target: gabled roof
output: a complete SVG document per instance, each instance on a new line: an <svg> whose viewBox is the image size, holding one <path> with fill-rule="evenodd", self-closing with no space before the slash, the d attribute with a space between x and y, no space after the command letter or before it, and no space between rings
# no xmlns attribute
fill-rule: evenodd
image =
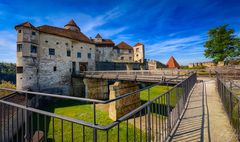
<svg viewBox="0 0 240 142"><path fill-rule="evenodd" d="M180 68L180 66L173 56L171 56L167 63L167 67L170 68Z"/></svg>
<svg viewBox="0 0 240 142"><path fill-rule="evenodd" d="M15 25L15 29L19 27L25 27L35 29L37 28L35 27L29 22L25 22L23 23L16 26Z"/></svg>
<svg viewBox="0 0 240 142"><path fill-rule="evenodd" d="M138 44L137 42L135 46L134 44L134 48L136 46L139 46L144 45L142 43L138 42Z"/></svg>
<svg viewBox="0 0 240 142"><path fill-rule="evenodd" d="M126 43L122 41L122 42L115 46L118 48L121 49L133 49L131 46Z"/></svg>
<svg viewBox="0 0 240 142"><path fill-rule="evenodd" d="M95 38L102 38L102 36L98 33Z"/></svg>
<svg viewBox="0 0 240 142"><path fill-rule="evenodd" d="M87 43L92 43L92 41L85 35L81 32L78 32L66 29L55 27L46 25L42 25L44 26L37 27L40 32L51 34L64 37L79 41Z"/></svg>

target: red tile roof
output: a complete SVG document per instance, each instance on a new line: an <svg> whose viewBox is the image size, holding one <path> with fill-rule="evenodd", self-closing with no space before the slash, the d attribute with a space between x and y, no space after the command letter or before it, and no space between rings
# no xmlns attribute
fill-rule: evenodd
<svg viewBox="0 0 240 142"><path fill-rule="evenodd" d="M92 42L97 45L102 45L106 44L107 45L113 46L116 44L110 39L102 39L102 41L97 41L93 39L91 39Z"/></svg>
<svg viewBox="0 0 240 142"><path fill-rule="evenodd" d="M134 48L136 46L139 46L144 45L142 43L138 42L138 44L137 42L135 46L134 44Z"/></svg>
<svg viewBox="0 0 240 142"><path fill-rule="evenodd" d="M173 56L171 56L167 63L167 67L170 68L180 68L180 66Z"/></svg>
<svg viewBox="0 0 240 142"><path fill-rule="evenodd" d="M118 48L121 49L133 49L131 46L126 43L122 41L122 42L115 46Z"/></svg>
<svg viewBox="0 0 240 142"><path fill-rule="evenodd" d="M35 28L30 22L25 22L23 23L16 26L15 25L15 29L19 27L24 27L31 28L36 30L36 26Z"/></svg>
<svg viewBox="0 0 240 142"><path fill-rule="evenodd" d="M81 32L75 31L70 30L56 27L46 25L42 25L44 26L37 27L40 32L46 33L50 34L64 37L79 41L87 43L92 43L92 41L85 35Z"/></svg>
<svg viewBox="0 0 240 142"><path fill-rule="evenodd" d="M64 25L67 26L73 26L78 27L78 26L72 18L68 23L69 24Z"/></svg>

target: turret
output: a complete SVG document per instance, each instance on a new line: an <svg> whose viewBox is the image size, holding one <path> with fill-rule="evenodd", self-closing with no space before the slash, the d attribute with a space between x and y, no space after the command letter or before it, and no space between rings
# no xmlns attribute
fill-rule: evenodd
<svg viewBox="0 0 240 142"><path fill-rule="evenodd" d="M102 36L98 33L95 38L94 41L97 42L102 42Z"/></svg>
<svg viewBox="0 0 240 142"><path fill-rule="evenodd" d="M69 21L68 24L65 25L64 28L67 29L79 32L82 31L80 29L73 19Z"/></svg>
<svg viewBox="0 0 240 142"><path fill-rule="evenodd" d="M21 24L16 26L15 27L15 28L17 32L17 43L16 72L16 77L17 89L22 90L28 90L26 89L36 90L37 86L36 82L37 76L38 65L38 61L39 41L39 31L32 24L28 22L25 22Z"/></svg>

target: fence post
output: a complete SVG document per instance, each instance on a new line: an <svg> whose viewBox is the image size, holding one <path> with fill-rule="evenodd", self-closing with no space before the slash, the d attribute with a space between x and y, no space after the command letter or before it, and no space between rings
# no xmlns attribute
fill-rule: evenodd
<svg viewBox="0 0 240 142"><path fill-rule="evenodd" d="M0 119L2 120L0 124L0 141L4 141L3 137L4 133L4 130L3 125L5 124L2 124L6 122L3 120L6 120L2 118L4 117L3 110L3 105L5 104L0 103L0 109L1 107L0 116L1 116Z"/></svg>
<svg viewBox="0 0 240 142"><path fill-rule="evenodd" d="M168 124L167 128L168 136L170 134L171 126L171 121L170 123L171 118L170 113L170 94L169 93L165 94L167 95L167 124Z"/></svg>
<svg viewBox="0 0 240 142"><path fill-rule="evenodd" d="M93 128L93 141L96 142L97 142L97 129L95 128ZM98 124L96 122L96 104L97 103L93 102L94 112L94 125Z"/></svg>
<svg viewBox="0 0 240 142"><path fill-rule="evenodd" d="M24 135L25 139L25 142L30 142L29 129L29 121L28 114L28 110L25 110L25 115L24 113L25 119L25 137ZM25 93L25 97L26 107L29 107L28 97L28 93Z"/></svg>
<svg viewBox="0 0 240 142"><path fill-rule="evenodd" d="M233 104L232 99L232 92L230 90L229 99L229 117L231 125L232 123L232 118L231 120L232 116L232 105L233 107L232 102Z"/></svg>
<svg viewBox="0 0 240 142"><path fill-rule="evenodd" d="M239 102L240 104L239 99L240 99L238 96L237 101L238 99L237 104L237 126L238 124L237 129L238 139L240 142L240 120L239 122L240 116L240 109Z"/></svg>
<svg viewBox="0 0 240 142"><path fill-rule="evenodd" d="M151 127L150 129L151 124L150 111L150 103L147 108L148 112L148 134L147 139L148 137L148 142L152 141L151 140ZM148 103L150 100L150 88L148 88Z"/></svg>

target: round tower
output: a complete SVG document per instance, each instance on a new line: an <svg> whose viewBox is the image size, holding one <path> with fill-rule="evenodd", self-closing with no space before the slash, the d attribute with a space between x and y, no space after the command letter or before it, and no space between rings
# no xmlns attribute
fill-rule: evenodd
<svg viewBox="0 0 240 142"><path fill-rule="evenodd" d="M20 90L30 90L37 91L38 89L37 72L38 74L38 60L39 36L39 32L31 23L27 22L21 24L16 26L15 28L17 32L17 40L16 69L16 88Z"/></svg>

